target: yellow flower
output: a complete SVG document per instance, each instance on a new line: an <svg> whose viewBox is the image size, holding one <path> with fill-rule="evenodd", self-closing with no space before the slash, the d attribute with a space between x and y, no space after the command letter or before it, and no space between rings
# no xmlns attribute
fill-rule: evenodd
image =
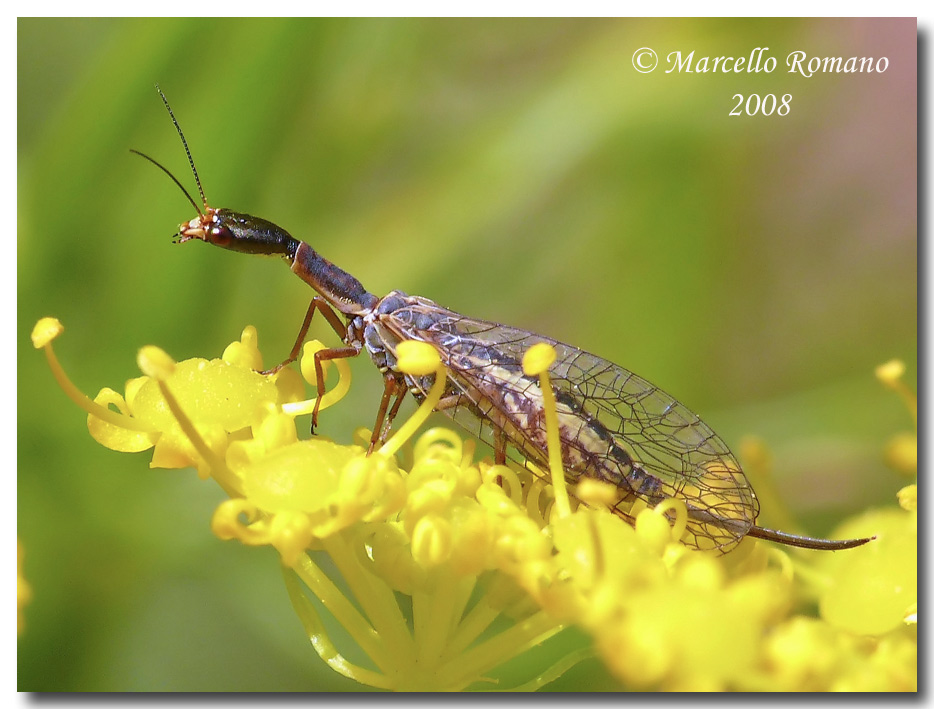
<svg viewBox="0 0 934 709"><path fill-rule="evenodd" d="M832 555L822 558L818 570L823 574L819 604L822 617L834 625L856 633L878 635L897 630L904 624L916 624L917 617L917 485L908 485L897 492L898 505L867 512L846 522L835 530L835 534L856 534L867 532L876 535L876 540L846 555ZM906 403L912 416L916 416L916 397L901 381L905 366L896 359L877 368L877 377L901 396ZM902 459L914 459L915 473L917 457L916 442L909 444L901 437L901 445L914 448L913 452L903 454Z"/></svg>
<svg viewBox="0 0 934 709"><path fill-rule="evenodd" d="M886 462L895 470L909 477L915 476L917 472L917 431L906 432L893 435L886 446L885 453ZM876 368L876 376L884 385L897 393L905 403L914 422L917 427L917 397L905 384L902 379L905 372L905 364L899 360L892 360Z"/></svg>
<svg viewBox="0 0 934 709"><path fill-rule="evenodd" d="M443 428L426 431L415 441L408 470L395 457L438 402L447 376L434 350L424 343L404 343L397 354L400 368L416 376L436 378L430 395L386 443L369 455L361 446L298 437L294 417L311 411L298 374L288 369L264 378L255 329L247 328L221 359L174 362L157 348L143 348L138 359L144 376L128 382L122 395L106 389L92 402L71 386L52 353L51 341L62 329L54 321L42 321L34 336L69 395L89 412L89 429L97 441L116 450L153 449L152 467L190 467L221 485L230 497L213 513L212 528L218 537L277 548L290 600L319 656L336 671L363 684L391 690L536 689L553 680L580 659L596 654L626 686L637 689L695 690L900 689L915 684L916 640L890 630L892 622L858 629L841 628L835 620L805 617L800 599L826 576L797 560L814 558L815 551L793 557L748 538L725 558L681 544L690 531L685 503L670 499L651 509L632 509L633 526L605 509L616 498L593 480L567 494L553 402L546 403L551 471L538 471L474 460L475 443ZM573 624L587 632L594 642L545 668L528 668L526 682L501 688L496 682L503 665ZM880 534L878 549L832 577L863 584L868 603L892 598L871 590L873 580L902 573L906 556L889 565L882 552L894 553L883 520L871 519L866 533ZM342 626L355 646L337 647L325 630L324 612ZM525 370L547 382L548 351L532 351ZM321 407L340 399L350 380L345 361L339 359L340 381L325 394ZM906 592L881 603L880 617L911 601ZM368 667L347 659L364 654ZM826 556L843 559L859 550ZM901 496L914 509L910 490ZM878 634L868 642L856 633ZM904 518L893 524L904 533Z"/></svg>

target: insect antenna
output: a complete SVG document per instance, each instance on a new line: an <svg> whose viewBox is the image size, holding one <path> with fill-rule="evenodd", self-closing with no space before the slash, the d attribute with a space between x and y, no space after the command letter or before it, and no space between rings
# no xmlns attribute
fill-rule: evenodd
<svg viewBox="0 0 934 709"><path fill-rule="evenodd" d="M134 149L130 149L131 152L140 156L151 162L166 173L182 191L199 214L203 216L202 210L181 183L167 168L151 157L141 152Z"/></svg>
<svg viewBox="0 0 934 709"><path fill-rule="evenodd" d="M157 83L156 88L174 124L183 144L184 148L204 206L207 207L207 202L190 150L181 128L166 98Z"/></svg>

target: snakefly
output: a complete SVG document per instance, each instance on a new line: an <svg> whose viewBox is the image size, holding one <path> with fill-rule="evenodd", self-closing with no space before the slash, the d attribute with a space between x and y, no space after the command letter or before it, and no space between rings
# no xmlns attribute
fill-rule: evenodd
<svg viewBox="0 0 934 709"><path fill-rule="evenodd" d="M671 497L683 500L689 513L684 543L699 548L728 552L747 535L798 547L837 551L866 543L869 539L827 540L798 536L757 526L758 499L726 444L697 416L671 396L626 369L574 347L520 329L465 317L426 298L393 291L381 298L367 291L358 280L319 255L308 243L293 238L286 230L262 218L208 206L187 142L163 93L157 87L185 149L202 202L200 207L175 177L154 159L133 150L168 174L189 200L199 215L181 225L174 241L199 240L237 252L282 256L296 275L316 290L290 356L271 372L296 360L313 316L319 311L343 341L344 346L321 350L314 355L319 400L324 392L323 361L357 356L365 351L383 375L384 388L370 447L385 439L404 396L410 391L419 401L426 396L434 377L409 376L397 370L395 348L403 340L422 340L436 347L448 372L444 395L437 408L494 449L496 462L505 462L508 446L511 457L548 470L543 404L538 379L524 375L521 365L523 354L535 343L549 343L558 354L550 373L557 404L563 464L569 484L588 477L608 482L617 488L620 500L613 510L631 523L627 504L638 498L651 506ZM318 421L315 407L312 430Z"/></svg>

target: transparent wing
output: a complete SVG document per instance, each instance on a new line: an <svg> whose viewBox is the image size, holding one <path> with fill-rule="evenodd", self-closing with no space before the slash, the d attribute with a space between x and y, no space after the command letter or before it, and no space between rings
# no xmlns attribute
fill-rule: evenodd
<svg viewBox="0 0 934 709"><path fill-rule="evenodd" d="M451 384L462 394L458 403L444 411L459 424L493 446L499 431L519 452L540 467L547 469L547 453L537 378L526 377L521 370L522 357L531 345L541 342L552 344L558 357L550 372L558 403L563 458L568 479L573 483L585 476L617 483L623 498L616 511L623 516L634 496L654 505L666 497L684 500L690 516L684 542L699 548L732 549L753 525L759 511L757 499L729 448L696 414L648 381L611 362L565 344L523 330L468 318L424 301L396 311L392 318L402 338L423 340L436 344L450 373ZM415 387L424 390L424 382L415 381Z"/></svg>

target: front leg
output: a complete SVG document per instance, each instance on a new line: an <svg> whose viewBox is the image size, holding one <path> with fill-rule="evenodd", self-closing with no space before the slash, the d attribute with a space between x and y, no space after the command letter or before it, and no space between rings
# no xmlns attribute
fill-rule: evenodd
<svg viewBox="0 0 934 709"><path fill-rule="evenodd" d="M313 434L318 422L318 414L321 402L325 392L325 385L323 367L322 363L326 361L354 357L360 354L361 349L359 345L355 346L351 345L346 347L338 348L330 348L317 351L314 355L314 364L316 379L317 396L313 410L312 415L311 433Z"/></svg>
<svg viewBox="0 0 934 709"><path fill-rule="evenodd" d="M347 326L329 303L323 298L319 296L314 296L311 301L299 332L289 356L273 368L261 373L265 375L274 374L297 359L302 347L315 312L320 311L327 321L342 340L347 336ZM316 373L319 373L319 383L320 377L317 355L316 356ZM327 351L338 351L336 350L322 350Z"/></svg>

